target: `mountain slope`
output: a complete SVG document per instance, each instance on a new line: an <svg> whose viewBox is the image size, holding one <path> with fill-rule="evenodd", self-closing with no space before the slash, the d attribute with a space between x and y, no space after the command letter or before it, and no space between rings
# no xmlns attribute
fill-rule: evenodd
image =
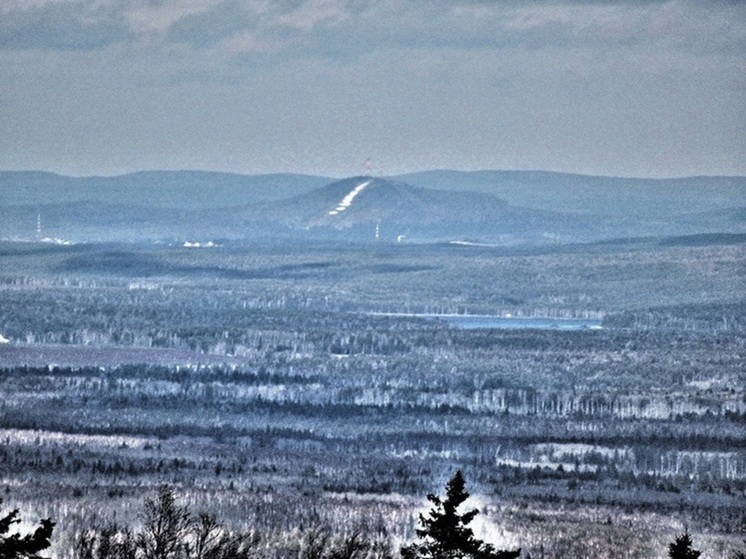
<svg viewBox="0 0 746 559"><path fill-rule="evenodd" d="M7 172L0 172L0 207L12 205L33 205L78 202L98 202L104 204L119 204L184 210L214 208L251 204L290 197L309 191L329 183L331 178L294 174L251 175L196 171L149 171L111 177L71 177L41 172Z"/></svg>
<svg viewBox="0 0 746 559"><path fill-rule="evenodd" d="M580 227L591 230L589 221L552 212L513 207L493 195L473 192L452 192L421 188L386 179L369 177L355 177L333 183L309 193L287 200L238 209L224 214L224 218L234 222L241 222L244 230L256 233L270 231L278 236L340 238L363 240L377 238L388 240L449 240L467 237L486 238L503 242L525 242L577 234Z"/></svg>
<svg viewBox="0 0 746 559"><path fill-rule="evenodd" d="M287 216L287 222L297 226L324 227L343 229L359 223L370 223L389 221L410 225L416 223L430 223L448 221L458 221L474 215L473 205L477 203L493 208L502 208L506 203L492 196L476 193L461 193L441 191L415 187L399 182L369 177L355 177L330 184L325 187L272 206Z"/></svg>
<svg viewBox="0 0 746 559"><path fill-rule="evenodd" d="M746 198L746 177L695 177L671 179L643 179L593 176L537 171L484 171L466 172L446 170L434 170L394 177L413 185L442 190L484 192L497 196L516 206L567 212L615 216L634 215L656 218L700 212L731 209L741 206Z"/></svg>

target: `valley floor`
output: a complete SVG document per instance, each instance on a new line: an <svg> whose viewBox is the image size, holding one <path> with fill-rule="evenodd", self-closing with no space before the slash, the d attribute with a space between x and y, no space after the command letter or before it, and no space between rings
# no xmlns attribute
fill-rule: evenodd
<svg viewBox="0 0 746 559"><path fill-rule="evenodd" d="M208 511L232 529L256 531L262 556L293 556L312 528L326 525L339 537L358 529L376 543L376 557L414 539L418 513L426 508L425 494L439 491L457 468L463 470L479 516L474 531L500 548L523 548L525 557L663 557L674 536L688 529L704 559L727 557L746 538L746 301L744 297L745 244L686 246L650 243L535 251L504 251L485 247L416 246L234 246L199 252L170 247L97 245L61 247L8 243L0 244L0 332L9 342L0 344L0 488L3 510L19 508L28 524L48 516L56 521L54 556L72 557L76 535L110 523L138 529L144 503L164 483L194 512ZM485 315L599 320L601 329L467 329L417 314Z"/></svg>

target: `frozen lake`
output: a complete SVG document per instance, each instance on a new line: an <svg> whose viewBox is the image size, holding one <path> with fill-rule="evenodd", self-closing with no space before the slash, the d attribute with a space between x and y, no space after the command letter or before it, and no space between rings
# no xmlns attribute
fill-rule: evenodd
<svg viewBox="0 0 746 559"><path fill-rule="evenodd" d="M600 319L578 319L510 317L482 315L429 315L429 318L443 320L462 329L512 329L571 330L598 329L602 328Z"/></svg>
<svg viewBox="0 0 746 559"><path fill-rule="evenodd" d="M601 319L562 318L530 317L518 317L491 315L462 315L440 314L402 314L398 316L407 316L441 320L463 329L525 329L558 330L571 331L569 330L602 329ZM391 313L390 316L397 316L397 313Z"/></svg>

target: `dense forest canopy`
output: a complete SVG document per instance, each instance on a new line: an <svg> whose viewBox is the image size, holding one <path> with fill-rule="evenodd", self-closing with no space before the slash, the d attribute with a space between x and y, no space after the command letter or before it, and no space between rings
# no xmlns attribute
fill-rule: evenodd
<svg viewBox="0 0 746 559"><path fill-rule="evenodd" d="M45 243L0 243L0 373L0 489L8 506L34 521L50 517L56 524L51 553L66 558L86 533L93 550L110 540L124 546L142 523L142 504L167 483L209 532L216 522L231 545L254 545L257 534L267 549L323 549L325 553L365 542L367 552L382 558L415 541L424 497L462 469L481 514L473 522L475 538L507 550L522 548L523 556L603 556L624 548L630 557L662 557L675 536L688 529L703 559L727 556L741 550L746 482L744 369L745 353L744 244L736 238L626 241L550 248L333 243L277 244L229 244L196 250L179 246L125 244L56 246ZM472 315L508 322L497 327L472 329L462 318ZM582 325L569 330L556 326L563 319Z"/></svg>

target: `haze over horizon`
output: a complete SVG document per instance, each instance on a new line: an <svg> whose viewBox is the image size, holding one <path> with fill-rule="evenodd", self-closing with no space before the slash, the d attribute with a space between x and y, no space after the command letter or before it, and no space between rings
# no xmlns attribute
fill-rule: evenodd
<svg viewBox="0 0 746 559"><path fill-rule="evenodd" d="M481 170L539 170L608 176L664 178L701 175L746 176L746 3L739 1L646 0L529 2L473 0L434 2L390 0L226 0L218 3L205 0L10 0L0 5L0 170L40 170L75 176L109 176L144 170L209 170L244 174L303 173L334 177L368 174L364 161L372 159L372 175L393 175L432 169Z"/></svg>

